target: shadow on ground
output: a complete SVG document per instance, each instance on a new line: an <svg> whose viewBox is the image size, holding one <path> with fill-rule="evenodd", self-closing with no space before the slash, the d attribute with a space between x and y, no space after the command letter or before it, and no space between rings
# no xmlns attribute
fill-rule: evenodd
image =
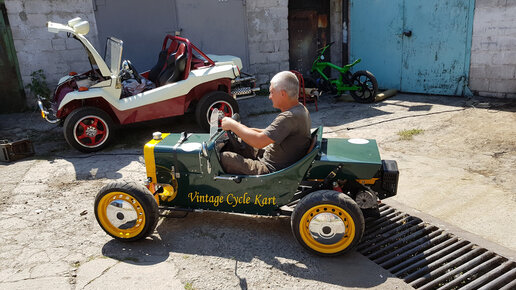
<svg viewBox="0 0 516 290"><path fill-rule="evenodd" d="M155 235L145 240L134 243L124 243L113 240L105 244L102 250L103 255L125 262L140 265L159 263L168 259L171 254L213 256L235 261L235 274L240 280L240 285L247 284L245 280L238 275L238 263L249 263L257 259L269 265L269 269L275 268L293 277L323 282L345 287L360 287L367 288L377 286L385 282L389 275L384 273L380 268L356 252L351 252L343 256L327 258L313 255L304 250L297 242L291 233L289 217L263 217L247 215L240 215L211 212L191 213L185 218L164 218L157 228L159 238ZM364 269L372 269L385 275L374 275L370 273L364 273Z"/></svg>

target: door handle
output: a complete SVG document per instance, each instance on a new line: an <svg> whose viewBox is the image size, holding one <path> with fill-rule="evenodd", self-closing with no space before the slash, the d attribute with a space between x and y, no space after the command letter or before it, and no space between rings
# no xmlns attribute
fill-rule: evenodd
<svg viewBox="0 0 516 290"><path fill-rule="evenodd" d="M403 34L404 36L411 37L412 35L412 31L410 30L406 31L404 31Z"/></svg>

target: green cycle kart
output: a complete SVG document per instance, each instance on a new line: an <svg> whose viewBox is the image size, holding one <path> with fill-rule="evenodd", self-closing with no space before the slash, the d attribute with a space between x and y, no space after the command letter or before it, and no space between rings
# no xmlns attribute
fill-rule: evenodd
<svg viewBox="0 0 516 290"><path fill-rule="evenodd" d="M144 153L147 175L146 186L130 183L114 182L103 187L95 198L95 215L102 229L116 239L124 241L135 241L151 235L156 227L160 211L187 211L208 210L257 215L291 216L291 227L296 240L309 251L324 256L334 256L350 251L360 242L365 228L364 216L379 217L378 205L381 199L396 195L399 174L395 160L381 160L375 140L361 139L323 138L323 127L312 130L312 143L305 157L290 166L279 171L263 175L238 175L225 173L220 164L219 155L225 144L234 140L233 132L217 131L217 120L212 121L211 134L172 134L155 132L153 139L144 146Z"/></svg>

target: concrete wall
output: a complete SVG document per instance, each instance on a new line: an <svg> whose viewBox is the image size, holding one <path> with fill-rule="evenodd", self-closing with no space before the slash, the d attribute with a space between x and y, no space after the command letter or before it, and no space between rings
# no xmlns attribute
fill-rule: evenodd
<svg viewBox="0 0 516 290"><path fill-rule="evenodd" d="M90 22L90 31L87 37L94 46L98 48L98 41L96 24L91 0L5 0L6 6L18 59L20 71L24 85L30 83L31 79L30 74L35 71L43 68L49 88L53 90L59 78L72 71L83 72L90 68L86 53L78 41L66 37L66 33L54 34L47 31L46 21L65 23L75 17L79 17ZM34 106L36 100L27 90L27 106Z"/></svg>
<svg viewBox="0 0 516 290"><path fill-rule="evenodd" d="M516 98L516 23L514 15L516 15L516 1L508 0L476 0L472 40L470 74L469 87L473 92L482 96L504 97L509 98Z"/></svg>
<svg viewBox="0 0 516 290"><path fill-rule="evenodd" d="M288 30L288 0L253 0L247 2L248 40L250 65L249 72L257 77L257 84L264 88L268 88L268 82L277 72L289 69L289 53Z"/></svg>

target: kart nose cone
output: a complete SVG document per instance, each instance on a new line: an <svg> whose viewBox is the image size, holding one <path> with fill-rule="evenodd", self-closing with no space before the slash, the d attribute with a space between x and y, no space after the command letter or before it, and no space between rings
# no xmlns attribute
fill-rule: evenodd
<svg viewBox="0 0 516 290"><path fill-rule="evenodd" d="M153 135L153 139L156 140L161 140L162 138L162 133L160 132L154 132Z"/></svg>

